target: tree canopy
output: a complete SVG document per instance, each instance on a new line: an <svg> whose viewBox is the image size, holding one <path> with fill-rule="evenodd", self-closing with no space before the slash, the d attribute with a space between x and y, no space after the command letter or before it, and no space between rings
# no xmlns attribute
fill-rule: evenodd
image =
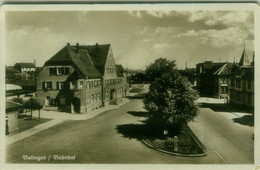
<svg viewBox="0 0 260 170"><path fill-rule="evenodd" d="M150 115L148 119L154 121L159 122L163 124L167 124L176 127L180 127L188 122L192 120L196 117L198 111L198 107L196 106L195 101L198 97L197 91L193 89L190 83L183 78L179 73L176 67L175 61L171 61L164 58L159 58L153 63L147 67L145 72L149 79L150 83L149 91L146 95L143 101L145 106L145 109L148 110Z"/></svg>
<svg viewBox="0 0 260 170"><path fill-rule="evenodd" d="M37 110L42 108L42 106L36 99L30 98L30 99L26 101L23 103L23 107L26 109Z"/></svg>
<svg viewBox="0 0 260 170"><path fill-rule="evenodd" d="M31 98L23 103L23 107L26 109L30 109L31 113L31 119L32 117L32 111L34 110L38 110L39 112L39 120L40 118L40 110L43 106L35 99L33 98Z"/></svg>
<svg viewBox="0 0 260 170"><path fill-rule="evenodd" d="M175 72L177 71L175 61L171 61L166 59L167 58L158 58L160 59L156 59L155 62L146 67L145 73L149 82L153 82L156 79L161 77L163 75L161 74Z"/></svg>

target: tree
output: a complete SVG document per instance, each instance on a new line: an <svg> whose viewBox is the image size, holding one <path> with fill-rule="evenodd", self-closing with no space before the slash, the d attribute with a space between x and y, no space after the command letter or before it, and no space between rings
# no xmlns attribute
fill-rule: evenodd
<svg viewBox="0 0 260 170"><path fill-rule="evenodd" d="M40 121L40 110L42 107L42 106L36 99L32 98L30 98L30 99L26 101L23 103L23 107L26 109L30 109L31 115L31 119L32 117L32 111L34 110L38 110L38 116Z"/></svg>
<svg viewBox="0 0 260 170"><path fill-rule="evenodd" d="M12 101L16 103L23 104L23 102L24 102L22 98L16 97L18 98L13 98Z"/></svg>
<svg viewBox="0 0 260 170"><path fill-rule="evenodd" d="M145 71L148 78L150 82L149 92L145 96L144 100L143 100L146 110L149 111L149 117L147 121L149 123L156 123L156 125L170 127L176 131L178 131L185 125L190 121L191 121L197 116L198 108L194 101L199 97L197 91L193 89L190 83L181 77L176 67L175 61L171 61L164 58L159 58L153 63L148 66Z"/></svg>

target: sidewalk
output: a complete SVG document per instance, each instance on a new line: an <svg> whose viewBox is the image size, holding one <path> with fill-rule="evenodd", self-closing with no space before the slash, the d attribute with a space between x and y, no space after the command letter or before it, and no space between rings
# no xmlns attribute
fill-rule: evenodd
<svg viewBox="0 0 260 170"><path fill-rule="evenodd" d="M240 118L247 115L251 115L253 114L247 111L243 110L242 110L233 106L232 106L229 104L225 103L225 101L224 99L212 98L205 97L201 97L195 102L199 104L199 105L203 105L203 104L208 108L215 111L216 112L223 112L230 113Z"/></svg>
<svg viewBox="0 0 260 170"><path fill-rule="evenodd" d="M130 100L124 97L123 102L117 105L109 105L95 110L90 113L84 114L73 114L62 112L53 111L49 111L41 110L41 118L43 118L54 119L45 123L40 124L32 128L17 134L6 136L6 145L9 145L16 142L36 134L42 131L61 123L67 120L85 120L90 119L106 111L118 108L125 104L129 102ZM38 111L34 111L33 114L34 115L38 115Z"/></svg>

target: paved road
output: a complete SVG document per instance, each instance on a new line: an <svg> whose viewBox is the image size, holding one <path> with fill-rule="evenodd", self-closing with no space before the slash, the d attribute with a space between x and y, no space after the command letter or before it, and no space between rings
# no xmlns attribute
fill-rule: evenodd
<svg viewBox="0 0 260 170"><path fill-rule="evenodd" d="M224 162L228 164L254 164L254 141L252 138L254 132L254 128L251 124L247 125L246 122L237 123L233 120L244 116L246 114L240 113L235 113L233 114L229 112L220 111L216 112L208 108L201 108L197 121L189 124L193 131L197 136L206 146L206 148L212 150L219 155Z"/></svg>
<svg viewBox="0 0 260 170"><path fill-rule="evenodd" d="M127 113L129 111L138 111L142 110L143 105L140 99L132 99L130 102L122 106L118 109L105 112L89 120L75 121L68 121L53 127L49 129L15 143L7 146L7 150L6 159L8 163L78 163L103 163L140 164L138 163L147 164L151 163L162 164L221 164L225 163L221 157L211 148L208 148L208 155L204 157L197 157L193 158L189 157L179 157L161 153L147 147L135 138L124 137L125 134L119 133L117 129L118 125L127 129L142 123L143 117L137 113L135 115ZM54 159L40 161L30 160L24 160L23 155L34 156L40 156L48 158L49 156L58 155L72 155L70 156L76 155L76 160L68 161L52 160ZM210 138L215 138L215 135L211 134Z"/></svg>

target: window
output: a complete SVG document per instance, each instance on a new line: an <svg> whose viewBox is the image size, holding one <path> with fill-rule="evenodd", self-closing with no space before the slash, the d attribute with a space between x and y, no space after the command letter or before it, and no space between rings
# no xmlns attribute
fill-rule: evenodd
<svg viewBox="0 0 260 170"><path fill-rule="evenodd" d="M79 84L79 89L83 89L83 81L80 81Z"/></svg>
<svg viewBox="0 0 260 170"><path fill-rule="evenodd" d="M64 89L64 82L58 81L56 83L56 87L57 91L59 89Z"/></svg>
<svg viewBox="0 0 260 170"><path fill-rule="evenodd" d="M94 81L94 87L97 87L97 81Z"/></svg>
<svg viewBox="0 0 260 170"><path fill-rule="evenodd" d="M95 96L95 101L98 101L98 97L96 93Z"/></svg>
<svg viewBox="0 0 260 170"><path fill-rule="evenodd" d="M60 82L60 89L64 89L64 82Z"/></svg>
<svg viewBox="0 0 260 170"><path fill-rule="evenodd" d="M248 80L248 89L251 89L251 80Z"/></svg>
<svg viewBox="0 0 260 170"><path fill-rule="evenodd" d="M236 88L240 88L241 86L241 81L242 80L238 79L236 81Z"/></svg>
<svg viewBox="0 0 260 170"><path fill-rule="evenodd" d="M107 90L106 92L106 98L110 97L109 96L109 92Z"/></svg>
<svg viewBox="0 0 260 170"><path fill-rule="evenodd" d="M235 85L234 79L231 79L231 87L234 87Z"/></svg>
<svg viewBox="0 0 260 170"><path fill-rule="evenodd" d="M49 69L49 74L52 75L56 75L56 68L52 68L54 67L50 68Z"/></svg>
<svg viewBox="0 0 260 170"><path fill-rule="evenodd" d="M87 80L86 84L86 88L89 89L90 88L90 84Z"/></svg>
<svg viewBox="0 0 260 170"><path fill-rule="evenodd" d="M64 74L67 75L69 74L69 67L65 67Z"/></svg>
<svg viewBox="0 0 260 170"><path fill-rule="evenodd" d="M64 67L58 67L57 70L57 75L63 75L64 73Z"/></svg>
<svg viewBox="0 0 260 170"><path fill-rule="evenodd" d="M52 82L50 81L48 82L46 82L45 87L47 89L52 89Z"/></svg>
<svg viewBox="0 0 260 170"><path fill-rule="evenodd" d="M57 81L56 84L56 88L57 90L60 89L59 83L61 82Z"/></svg>
<svg viewBox="0 0 260 170"><path fill-rule="evenodd" d="M223 94L227 94L227 87L223 87Z"/></svg>
<svg viewBox="0 0 260 170"><path fill-rule="evenodd" d="M92 93L92 103L94 103L94 95Z"/></svg>

